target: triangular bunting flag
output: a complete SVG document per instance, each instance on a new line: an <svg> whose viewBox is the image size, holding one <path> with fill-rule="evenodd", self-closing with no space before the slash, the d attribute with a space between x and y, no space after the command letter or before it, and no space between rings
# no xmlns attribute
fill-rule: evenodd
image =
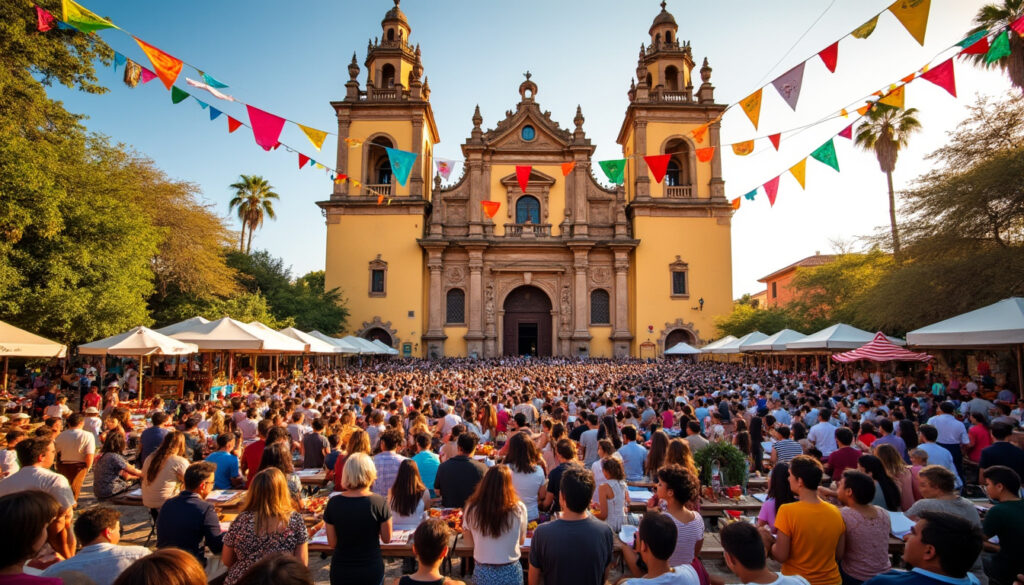
<svg viewBox="0 0 1024 585"><path fill-rule="evenodd" d="M715 147L707 147L705 148L696 149L695 153L698 161L703 162L709 162L714 157Z"/></svg>
<svg viewBox="0 0 1024 585"><path fill-rule="evenodd" d="M857 109L858 115L862 116L866 115L868 111L872 108L873 104L874 103L870 103Z"/></svg>
<svg viewBox="0 0 1024 585"><path fill-rule="evenodd" d="M481 201L481 205L484 212L487 217L493 219L496 214L500 208L500 202L492 201Z"/></svg>
<svg viewBox="0 0 1024 585"><path fill-rule="evenodd" d="M860 39L866 39L873 33L877 25L878 19L877 15L850 33L854 37Z"/></svg>
<svg viewBox="0 0 1024 585"><path fill-rule="evenodd" d="M941 64L934 67L925 73L921 74L921 78L925 79L948 91L953 97L957 96L956 92L953 59L951 58Z"/></svg>
<svg viewBox="0 0 1024 585"><path fill-rule="evenodd" d="M840 113L844 118L848 118L849 115L847 110L845 108L841 110Z"/></svg>
<svg viewBox="0 0 1024 585"><path fill-rule="evenodd" d="M835 169L837 172L840 171L836 153L832 139L831 139L812 152L810 156L815 159Z"/></svg>
<svg viewBox="0 0 1024 585"><path fill-rule="evenodd" d="M770 180L763 185L771 206L773 207L777 196L779 180L779 176L777 176Z"/></svg>
<svg viewBox="0 0 1024 585"><path fill-rule="evenodd" d="M691 134L697 144L703 143L706 137L708 130L708 124L703 125L699 126L691 131Z"/></svg>
<svg viewBox="0 0 1024 585"><path fill-rule="evenodd" d="M801 88L805 62L800 63L771 82L772 84L790 107L795 111Z"/></svg>
<svg viewBox="0 0 1024 585"><path fill-rule="evenodd" d="M167 88L170 89L180 73L182 66L182 62L176 58L147 43L135 37L133 37L149 58L154 68L156 73Z"/></svg>
<svg viewBox="0 0 1024 585"><path fill-rule="evenodd" d="M800 185L803 190L805 187L806 163L807 159L805 158L791 167L789 171Z"/></svg>
<svg viewBox="0 0 1024 585"><path fill-rule="evenodd" d="M515 168L516 178L522 192L525 193L529 183L530 174L533 166L527 165L517 165Z"/></svg>
<svg viewBox="0 0 1024 585"><path fill-rule="evenodd" d="M227 85L217 80L211 76L205 73L201 73L202 78L209 86L220 89L227 88Z"/></svg>
<svg viewBox="0 0 1024 585"><path fill-rule="evenodd" d="M920 45L924 45L925 36L930 5L930 0L898 0L890 5L888 9L901 23L911 35Z"/></svg>
<svg viewBox="0 0 1024 585"><path fill-rule="evenodd" d="M979 29L956 44L964 49L971 46L978 42L981 38L986 37L988 33L987 29Z"/></svg>
<svg viewBox="0 0 1024 585"><path fill-rule="evenodd" d="M205 90L218 98L227 101L237 101L231 95L224 94L213 87L203 82L196 81L186 77L186 82L191 86Z"/></svg>
<svg viewBox="0 0 1024 585"><path fill-rule="evenodd" d="M448 180L454 167L455 161L441 158L435 158L435 165L437 174L441 176L444 180Z"/></svg>
<svg viewBox="0 0 1024 585"><path fill-rule="evenodd" d="M247 107L250 123L256 143L265 150L269 151L274 148L278 141L284 125L285 119L264 111L248 104Z"/></svg>
<svg viewBox="0 0 1024 585"><path fill-rule="evenodd" d="M222 112L214 107L210 107L210 119L211 121L216 119Z"/></svg>
<svg viewBox="0 0 1024 585"><path fill-rule="evenodd" d="M147 83L152 80L158 78L157 74L147 68L140 66L140 79L143 84Z"/></svg>
<svg viewBox="0 0 1024 585"><path fill-rule="evenodd" d="M1010 28L1014 31L1020 36L1024 36L1024 14L1010 24Z"/></svg>
<svg viewBox="0 0 1024 585"><path fill-rule="evenodd" d="M202 109L206 109L210 106L208 104L198 99L196 99L196 101L200 106Z"/></svg>
<svg viewBox="0 0 1024 585"><path fill-rule="evenodd" d="M392 148L386 148L393 174L399 185L405 186L411 173L417 154L415 153Z"/></svg>
<svg viewBox="0 0 1024 585"><path fill-rule="evenodd" d="M852 139L852 124L846 127L838 133L839 136L848 139Z"/></svg>
<svg viewBox="0 0 1024 585"><path fill-rule="evenodd" d="M171 86L171 97L173 105L182 102L191 95L175 86Z"/></svg>
<svg viewBox="0 0 1024 585"><path fill-rule="evenodd" d="M899 86L878 100L878 103L894 107L898 109L903 109L905 104L905 86Z"/></svg>
<svg viewBox="0 0 1024 585"><path fill-rule="evenodd" d="M661 183L667 171L667 167L671 158L671 154L663 154L659 155L653 155L645 156L644 159L653 176L655 179L656 183Z"/></svg>
<svg viewBox="0 0 1024 585"><path fill-rule="evenodd" d="M762 89L759 89L739 102L741 107L748 117L754 126L756 131L758 127L761 104L762 96Z"/></svg>
<svg viewBox="0 0 1024 585"><path fill-rule="evenodd" d="M838 49L838 40L825 49L819 52L819 56L830 72L834 73L837 65Z"/></svg>
<svg viewBox="0 0 1024 585"><path fill-rule="evenodd" d="M743 195L743 197L748 200L752 202L755 198L757 193L757 189L756 188Z"/></svg>
<svg viewBox="0 0 1024 585"><path fill-rule="evenodd" d="M53 29L56 24L56 18L51 13L36 4L35 9L37 17L37 30L40 32L46 32ZM116 61L115 63L115 71L116 69Z"/></svg>
<svg viewBox="0 0 1024 585"><path fill-rule="evenodd" d="M1011 51L1009 40L1009 32L1004 30L996 36L984 58L986 64L990 64L1010 55Z"/></svg>
<svg viewBox="0 0 1024 585"><path fill-rule="evenodd" d="M610 182L617 185L620 185L624 183L624 174L626 162L626 159L615 159L613 160L599 161L599 165Z"/></svg>
<svg viewBox="0 0 1024 585"><path fill-rule="evenodd" d="M342 184L347 179L347 175L343 174L341 174L337 176L332 180L337 184Z"/></svg>
<svg viewBox="0 0 1024 585"><path fill-rule="evenodd" d="M362 183L358 180L349 178L349 180L350 184L357 188L361 187Z"/></svg>
<svg viewBox="0 0 1024 585"><path fill-rule="evenodd" d="M354 138L345 138L344 140L351 148L355 148L360 146L363 144L363 140L358 139Z"/></svg>
<svg viewBox="0 0 1024 585"><path fill-rule="evenodd" d="M318 151L320 150L327 136L327 132L312 128L302 125L298 125L303 132Z"/></svg>
<svg viewBox="0 0 1024 585"><path fill-rule="evenodd" d="M242 123L238 120L228 115L228 125L229 133L233 133L235 131L240 127Z"/></svg>
<svg viewBox="0 0 1024 585"><path fill-rule="evenodd" d="M567 176L576 166L576 161L564 163L561 164L561 169L563 176Z"/></svg>
<svg viewBox="0 0 1024 585"><path fill-rule="evenodd" d="M741 202L742 198L737 197L739 198L734 199L731 201L731 205L733 210L739 210L741 205Z"/></svg>
<svg viewBox="0 0 1024 585"><path fill-rule="evenodd" d="M117 28L113 23L95 14L72 0L62 0L63 17L63 21L82 32L89 33L108 28Z"/></svg>
<svg viewBox="0 0 1024 585"><path fill-rule="evenodd" d="M739 156L744 156L748 155L753 152L754 148L754 140L749 140L742 142L736 143L732 145L732 149L734 153Z"/></svg>
<svg viewBox="0 0 1024 585"><path fill-rule="evenodd" d="M114 69L116 73L118 67L126 64L127 60L126 56L122 54L115 52L114 59Z"/></svg>
<svg viewBox="0 0 1024 585"><path fill-rule="evenodd" d="M306 166L310 159L309 157L299 152L298 157L298 164L299 170Z"/></svg>
<svg viewBox="0 0 1024 585"><path fill-rule="evenodd" d="M322 164L315 161L313 161L314 167L318 169L325 169L325 168Z"/></svg>
<svg viewBox="0 0 1024 585"><path fill-rule="evenodd" d="M975 35L973 35L961 43L965 43L976 36L980 35L980 38L970 44L962 45L965 47L959 54L966 55L983 54L987 53L990 47L989 41L986 35L988 31L980 31Z"/></svg>
<svg viewBox="0 0 1024 585"><path fill-rule="evenodd" d="M377 204L378 206L382 204L384 200L384 195L380 194L378 194L377 199Z"/></svg>
<svg viewBox="0 0 1024 585"><path fill-rule="evenodd" d="M779 150L781 137L781 133L776 133L778 134L773 134L768 137L777 152Z"/></svg>

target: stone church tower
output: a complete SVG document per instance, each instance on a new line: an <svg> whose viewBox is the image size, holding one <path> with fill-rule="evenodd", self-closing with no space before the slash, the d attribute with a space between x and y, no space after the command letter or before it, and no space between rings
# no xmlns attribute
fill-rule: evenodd
<svg viewBox="0 0 1024 585"><path fill-rule="evenodd" d="M477 106L470 135L462 144L463 175L446 187L433 172L433 147L439 140L418 47L409 44L410 26L397 1L382 22L383 36L368 46L365 89L359 87L360 68L353 55L345 100L333 102L339 121L338 169L363 185L338 184L329 201L319 202L328 220L326 286L341 288L349 304L351 333L386 342L410 357L532 355L653 357L680 340L698 344L716 336L712 316L731 309L730 204L724 199L719 154L706 163L695 159L697 148L718 144L718 125L712 123L702 145L694 142L690 131L715 119L725 107L714 103L707 60L700 72L703 83L694 95L690 76L694 66L689 45L678 40L676 23L663 4L650 30L650 47L642 48L625 118L618 139L627 162L624 185L610 188L598 183L595 147L585 133L583 111L578 106L571 128L562 128L538 102L539 87L527 71L514 108L488 130ZM407 187L400 187L392 179L384 145L419 154ZM652 182L643 155L673 153L664 183ZM525 191L519 187L516 166L532 167ZM483 201L501 204L493 219L484 214ZM379 206L377 193L387 194L391 203Z"/></svg>

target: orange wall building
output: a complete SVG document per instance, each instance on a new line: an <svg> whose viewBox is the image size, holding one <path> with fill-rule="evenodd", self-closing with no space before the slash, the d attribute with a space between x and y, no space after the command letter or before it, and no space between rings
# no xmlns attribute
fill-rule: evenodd
<svg viewBox="0 0 1024 585"><path fill-rule="evenodd" d="M815 255L800 260L759 279L758 282L765 283L766 289L763 303L760 308L781 307L787 305L794 300L794 292L791 285L798 268L809 268L822 266L831 262L835 259L835 255L827 254L823 255L816 251ZM754 296L760 297L760 293Z"/></svg>

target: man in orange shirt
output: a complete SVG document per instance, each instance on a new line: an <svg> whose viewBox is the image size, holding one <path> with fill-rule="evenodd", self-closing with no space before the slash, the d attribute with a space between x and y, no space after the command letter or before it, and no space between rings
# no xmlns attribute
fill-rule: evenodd
<svg viewBox="0 0 1024 585"><path fill-rule="evenodd" d="M760 529L765 546L773 558L782 563L781 572L785 575L801 575L812 585L839 585L842 580L837 561L842 558L845 547L845 524L838 508L818 498L817 489L825 472L822 466L814 457L800 455L790 462L789 479L791 489L798 497L798 501L783 505L779 508L775 523L778 534L774 539L767 526Z"/></svg>

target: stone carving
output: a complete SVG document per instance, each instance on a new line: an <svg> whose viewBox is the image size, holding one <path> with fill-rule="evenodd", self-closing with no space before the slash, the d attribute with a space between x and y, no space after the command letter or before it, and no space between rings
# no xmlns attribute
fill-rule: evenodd
<svg viewBox="0 0 1024 585"><path fill-rule="evenodd" d="M560 315L562 328L568 328L571 316L571 301L572 303L571 293L569 285L565 285L562 289L560 303Z"/></svg>
<svg viewBox="0 0 1024 585"><path fill-rule="evenodd" d="M610 281L611 275L611 271L609 267L605 266L598 266L593 269L591 276L593 283L597 285L605 285Z"/></svg>
<svg viewBox="0 0 1024 585"><path fill-rule="evenodd" d="M446 276L448 283L452 285L459 285L463 283L465 276L463 268L459 266L453 266L448 268Z"/></svg>
<svg viewBox="0 0 1024 585"><path fill-rule="evenodd" d="M493 283L487 285L485 292L485 323L493 323L495 319L495 289Z"/></svg>

